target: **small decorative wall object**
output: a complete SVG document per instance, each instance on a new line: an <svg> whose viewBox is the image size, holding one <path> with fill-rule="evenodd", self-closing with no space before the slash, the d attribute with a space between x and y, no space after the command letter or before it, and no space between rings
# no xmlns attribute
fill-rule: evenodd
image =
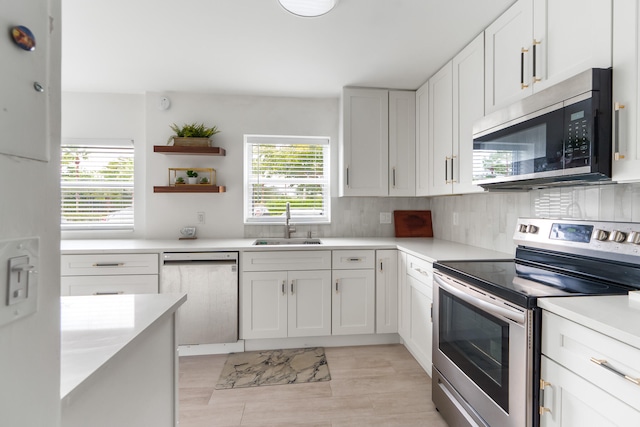
<svg viewBox="0 0 640 427"><path fill-rule="evenodd" d="M21 48L27 51L34 51L36 46L36 42L35 37L30 29L24 26L15 26L11 28L11 35L15 44Z"/></svg>
<svg viewBox="0 0 640 427"><path fill-rule="evenodd" d="M169 168L169 186L181 185L216 185L216 170L212 168ZM189 180L190 177L194 177L194 181ZM191 172L191 174L187 174L187 172ZM185 183L189 181L189 184Z"/></svg>

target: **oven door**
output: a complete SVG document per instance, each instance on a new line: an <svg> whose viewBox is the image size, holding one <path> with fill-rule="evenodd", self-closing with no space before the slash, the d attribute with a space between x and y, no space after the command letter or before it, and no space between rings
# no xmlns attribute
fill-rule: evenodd
<svg viewBox="0 0 640 427"><path fill-rule="evenodd" d="M452 425L483 425L507 427L531 426L532 420L530 412L532 401L532 346L529 337L529 327L532 317L531 311L516 306L493 295L436 271L435 275L433 324L434 330L434 363L433 400L442 413L440 406L447 407L443 414L447 420L447 412L454 412L448 420Z"/></svg>

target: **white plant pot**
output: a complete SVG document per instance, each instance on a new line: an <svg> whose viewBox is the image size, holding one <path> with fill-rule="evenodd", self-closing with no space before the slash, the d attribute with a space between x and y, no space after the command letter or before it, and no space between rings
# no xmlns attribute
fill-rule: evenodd
<svg viewBox="0 0 640 427"><path fill-rule="evenodd" d="M188 184L197 184L198 182L198 178L196 177L188 177L187 180L188 180Z"/></svg>

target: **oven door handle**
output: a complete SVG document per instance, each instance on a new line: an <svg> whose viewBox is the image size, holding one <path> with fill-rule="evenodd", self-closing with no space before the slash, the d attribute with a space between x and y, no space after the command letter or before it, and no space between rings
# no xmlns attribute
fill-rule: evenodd
<svg viewBox="0 0 640 427"><path fill-rule="evenodd" d="M440 287L464 301L481 309L489 313L505 320L514 322L520 325L524 325L526 320L525 313L520 311L512 310L504 307L500 307L480 299L476 298L453 286L447 283L437 275L434 275L434 278Z"/></svg>

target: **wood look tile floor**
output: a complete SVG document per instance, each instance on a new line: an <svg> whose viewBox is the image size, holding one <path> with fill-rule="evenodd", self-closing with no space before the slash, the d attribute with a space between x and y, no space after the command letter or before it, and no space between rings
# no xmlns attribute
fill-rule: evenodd
<svg viewBox="0 0 640 427"><path fill-rule="evenodd" d="M214 389L227 355L189 356L180 358L179 378L180 408L180 427L244 426L325 426L329 427L364 426L413 426L448 427L431 402L431 380L403 345L390 345L324 348L332 380L326 382L221 390Z"/></svg>

